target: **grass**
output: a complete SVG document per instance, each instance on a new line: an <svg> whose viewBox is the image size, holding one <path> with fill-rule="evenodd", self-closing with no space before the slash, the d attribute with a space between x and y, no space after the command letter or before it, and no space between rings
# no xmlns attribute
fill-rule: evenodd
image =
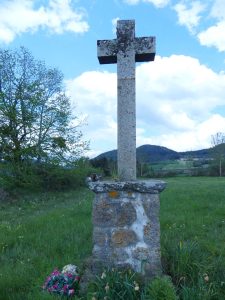
<svg viewBox="0 0 225 300"><path fill-rule="evenodd" d="M24 196L23 199L14 203L2 205L0 213L0 251L1 255L0 262L0 299L4 300L11 299L45 299L43 294L40 292L45 278L56 267L62 268L65 265L71 263L78 265L91 253L91 234L92 230L90 214L91 208L92 193L84 189L74 192L41 194L37 196L33 195ZM53 299L47 297L46 295L46 299Z"/></svg>
<svg viewBox="0 0 225 300"><path fill-rule="evenodd" d="M188 178L183 177L181 178L171 178L167 180L168 186L165 192L161 194L161 213L160 217L161 223L161 233L162 256L164 271L172 277L173 281L177 288L181 299L187 300L198 299L203 300L212 299L219 300L225 299L225 202L224 198L225 192L225 178Z"/></svg>
<svg viewBox="0 0 225 300"><path fill-rule="evenodd" d="M82 266L84 261L91 253L91 237L92 233L91 216L91 210L93 194L85 188L78 191L59 193L37 194L28 194L20 196L18 200L10 203L2 203L0 208L0 299L5 300L38 299L53 299L52 295L42 294L41 287L46 277L56 267L61 268L65 265L70 263ZM203 178L181 177L166 179L168 185L166 189L161 195L161 208L160 212L161 228L162 261L165 273L171 276L180 300L221 300L225 298L225 178Z"/></svg>

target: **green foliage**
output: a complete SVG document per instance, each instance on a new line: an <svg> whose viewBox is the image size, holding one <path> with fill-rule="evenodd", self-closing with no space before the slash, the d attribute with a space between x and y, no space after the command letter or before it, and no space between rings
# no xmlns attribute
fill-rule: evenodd
<svg viewBox="0 0 225 300"><path fill-rule="evenodd" d="M173 245L175 244L168 241L166 243L166 249L163 249L163 257L165 264L166 269L165 271L172 276L174 281L177 286L183 283L195 283L198 278L198 273L200 272L203 259L201 250L197 242L184 242L180 241L178 245Z"/></svg>
<svg viewBox="0 0 225 300"><path fill-rule="evenodd" d="M62 269L62 267L70 263L80 266L85 258L91 254L91 245L92 227L90 218L93 194L85 189L81 189L75 192L74 191L61 193L43 193L35 194L27 193L21 198L14 202L1 204L0 215L0 249L1 259L0 282L0 299L9 300L20 299L59 299L42 292L42 286L47 276L56 268Z"/></svg>
<svg viewBox="0 0 225 300"><path fill-rule="evenodd" d="M76 163L72 164L68 167L63 167L56 165L49 164L45 164L39 167L37 171L39 176L41 179L41 183L42 187L46 190L59 191L77 188L85 185L85 181L86 177L90 175L91 173L95 173L97 170L90 166L89 161L85 159L79 159Z"/></svg>
<svg viewBox="0 0 225 300"><path fill-rule="evenodd" d="M162 277L158 277L153 280L147 285L146 290L145 299L148 300L177 300L178 298L177 299L175 288L171 280L168 276L164 276Z"/></svg>
<svg viewBox="0 0 225 300"><path fill-rule="evenodd" d="M61 72L54 68L49 68L41 61L36 60L27 49L22 47L15 51L0 49L0 156L1 160L10 168L7 171L7 181L17 182L23 186L31 174L32 164L37 163L52 163L60 165L65 165L67 161L77 159L87 147L87 143L82 140L82 134L79 129L79 123L78 118L73 115L69 99L65 94L63 86L63 76Z"/></svg>
<svg viewBox="0 0 225 300"><path fill-rule="evenodd" d="M177 300L176 292L172 282L168 276L158 277L154 279L148 283L144 285L143 279L136 273L132 271L128 270L119 270L112 269L103 272L101 276L96 276L96 280L90 283L88 292L87 299L91 299L100 300L102 299L115 300L119 299L122 300Z"/></svg>
<svg viewBox="0 0 225 300"><path fill-rule="evenodd" d="M66 166L61 166L57 164L49 163L38 163L40 164L25 162L22 164L16 164L17 172L13 173L14 165L4 164L0 165L2 174L1 176L2 182L1 186L12 192L14 190L18 188L22 188L32 190L39 190L62 191L68 189L74 189L85 185L85 178L91 174L97 171L89 163L88 159L80 158L80 159Z"/></svg>
<svg viewBox="0 0 225 300"><path fill-rule="evenodd" d="M167 179L168 187L161 195L161 231L162 259L164 272L171 276L179 295L179 299L202 299L207 299L216 300L225 299L225 288L224 284L225 272L225 246L223 242L225 229L224 210L224 198L223 194L224 179L220 178L193 178L176 178Z"/></svg>
<svg viewBox="0 0 225 300"><path fill-rule="evenodd" d="M57 299L50 295L43 294L41 288L47 275L56 267L60 269L70 262L82 268L85 259L91 255L92 243L91 211L93 195L88 189L79 189L75 191L65 192L32 193L25 192L21 198L12 198L10 203L4 202L0 203L0 249L1 259L0 282L0 299L9 300L26 299L30 300L49 299ZM164 273L170 276L175 287L178 299L183 300L220 300L225 299L225 223L224 212L225 208L224 195L225 178L193 178L170 178L166 180L168 184L166 189L160 196L161 247L163 268ZM131 273L124 277L126 273L118 274L109 274L105 281L96 281L97 286L91 284L89 294L90 300L93 292L104 293L108 281L113 292L112 282L116 281L115 288L118 293L117 287L121 287L127 293L134 293L135 281L139 284L138 300L154 300L147 297L150 285L156 295L160 294L159 289L168 290L168 295L172 295L174 288L168 282L164 283L165 277L159 278L154 284L150 282L145 287L141 280ZM86 295L80 299L86 299Z"/></svg>
<svg viewBox="0 0 225 300"><path fill-rule="evenodd" d="M100 277L97 276L95 281L91 282L89 285L88 299L94 299L99 300L104 299L119 300L127 300L127 299L131 300L140 299L141 295L141 289L142 289L140 280L134 272L130 271L121 271L112 269L113 270L104 271Z"/></svg>
<svg viewBox="0 0 225 300"><path fill-rule="evenodd" d="M107 177L111 176L115 176L117 172L117 165L116 161L112 160L113 159L108 159L104 157L100 158L93 159L90 161L91 165L95 168L99 168L103 172L104 176L108 176Z"/></svg>

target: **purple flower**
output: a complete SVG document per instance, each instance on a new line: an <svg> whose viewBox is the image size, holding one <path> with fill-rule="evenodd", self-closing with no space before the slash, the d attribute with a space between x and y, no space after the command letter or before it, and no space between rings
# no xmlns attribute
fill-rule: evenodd
<svg viewBox="0 0 225 300"><path fill-rule="evenodd" d="M78 285L80 278L77 274L74 274L69 271L64 273L59 271L60 270L55 269L47 278L44 285L43 284L43 289L48 291L49 293L53 293L64 296L73 296L75 293L75 289Z"/></svg>
<svg viewBox="0 0 225 300"><path fill-rule="evenodd" d="M69 296L73 296L75 294L75 290L74 289L70 289L68 295Z"/></svg>
<svg viewBox="0 0 225 300"><path fill-rule="evenodd" d="M61 274L61 272L59 270L55 269L52 273L53 276L57 276Z"/></svg>

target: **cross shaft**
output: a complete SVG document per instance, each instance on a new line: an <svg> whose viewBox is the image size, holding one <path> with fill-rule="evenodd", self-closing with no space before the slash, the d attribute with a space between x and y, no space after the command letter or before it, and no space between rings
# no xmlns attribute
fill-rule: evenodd
<svg viewBox="0 0 225 300"><path fill-rule="evenodd" d="M147 37L135 38L135 20L119 20L117 23L117 39L109 40L98 40L97 45L98 57L100 64L106 64L117 63L117 95L118 103L117 108L118 136L118 151L117 156L119 181L129 181L136 180L136 125L135 82L135 62L153 61L155 56L155 37Z"/></svg>

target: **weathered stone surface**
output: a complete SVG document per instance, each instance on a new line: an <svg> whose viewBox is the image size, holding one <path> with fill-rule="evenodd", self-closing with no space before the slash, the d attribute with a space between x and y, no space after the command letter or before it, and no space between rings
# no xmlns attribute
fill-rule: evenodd
<svg viewBox="0 0 225 300"><path fill-rule="evenodd" d="M120 197L120 193L117 191L109 191L108 194L109 197L114 199Z"/></svg>
<svg viewBox="0 0 225 300"><path fill-rule="evenodd" d="M107 262L108 265L111 265L110 248L108 247L100 247L96 245L95 245L92 252L93 258L96 260L102 261L104 265L104 262Z"/></svg>
<svg viewBox="0 0 225 300"><path fill-rule="evenodd" d="M115 221L114 219L116 214L116 209L115 207L116 203L111 203L107 198L99 201L94 201L92 216L93 224L99 226L110 226L114 225Z"/></svg>
<svg viewBox="0 0 225 300"><path fill-rule="evenodd" d="M107 40L98 41L98 56L100 63L117 63L118 77L118 172L120 181L101 181L93 182L89 181L89 187L96 195L93 205L93 223L94 227L93 238L94 243L93 252L93 271L98 273L100 266L109 267L127 267L132 269L137 272L141 272L143 260L145 274L157 274L160 270L159 220L157 216L159 207L158 195L166 186L165 182L157 180L140 181L136 179L136 131L135 76L135 61L147 61L154 60L155 52L155 38L151 37L135 38L135 24L134 20L124 21L119 20L117 24L117 39L109 41Z"/></svg>
<svg viewBox="0 0 225 300"><path fill-rule="evenodd" d="M115 225L118 227L125 226L129 226L133 224L137 217L136 212L136 211L133 206L132 203L120 203L120 208L117 212L117 214L115 220L116 220Z"/></svg>
<svg viewBox="0 0 225 300"><path fill-rule="evenodd" d="M129 185L123 182L116 183L119 189L115 191L115 182L103 183L104 191L96 192L96 197L93 204L93 219L94 229L93 238L94 242L93 257L95 261L101 263L106 266L126 266L130 265L133 270L137 272L143 272L148 276L159 275L161 266L160 257L160 236L159 213L159 195L155 193L155 187L153 183L144 181L140 185L143 191L130 190L131 185L136 190L137 185L133 182ZM145 189L152 192L144 192Z"/></svg>
<svg viewBox="0 0 225 300"><path fill-rule="evenodd" d="M119 230L115 230L112 235L112 246L115 247L125 247L130 246L135 243L137 242L137 237L134 231L130 230L123 229Z"/></svg>
<svg viewBox="0 0 225 300"><path fill-rule="evenodd" d="M111 230L107 229L107 228L105 229L97 227L95 227L93 231L93 240L94 244L99 246L102 247L109 247L110 242L111 238Z"/></svg>
<svg viewBox="0 0 225 300"><path fill-rule="evenodd" d="M132 257L136 259L141 261L145 261L149 260L150 256L150 248L138 247L136 248L132 251Z"/></svg>
<svg viewBox="0 0 225 300"><path fill-rule="evenodd" d="M160 227L159 223L155 223L149 222L144 226L144 242L151 246L151 247L156 248L154 247L159 247L160 237Z"/></svg>
<svg viewBox="0 0 225 300"><path fill-rule="evenodd" d="M156 193L155 195L151 195L149 198L147 194L145 198L143 198L143 206L146 214L148 218L152 220L156 218L158 219L159 215L160 203L159 197Z"/></svg>
<svg viewBox="0 0 225 300"><path fill-rule="evenodd" d="M147 261L145 262L144 267L144 273L147 278L152 278L156 276L160 276L162 274L162 270L161 259L160 251L159 249L155 251L153 250L150 251L150 255Z"/></svg>
<svg viewBox="0 0 225 300"><path fill-rule="evenodd" d="M135 20L119 20L117 23L117 39L97 41L98 60L101 64L112 63L117 63L117 75L118 82L117 86L118 102L118 106L117 110L118 114L117 121L118 119L118 175L120 180L136 180L136 119L135 86L135 61L141 62L142 61L149 61L154 60L155 54L155 37L149 37L135 38Z"/></svg>
<svg viewBox="0 0 225 300"><path fill-rule="evenodd" d="M119 262L123 262L129 259L129 255L127 253L124 249L125 248L117 248L113 250L112 253L112 257L113 261L117 264Z"/></svg>
<svg viewBox="0 0 225 300"><path fill-rule="evenodd" d="M157 180L149 180L141 181L138 180L134 181L118 181L120 182L112 181L105 181L91 182L89 183L89 187L93 192L98 193L102 193L114 191L124 191L132 193L137 192L142 193L157 194L161 192L165 189L166 185L167 184L163 181Z"/></svg>
<svg viewBox="0 0 225 300"><path fill-rule="evenodd" d="M136 219L136 212L132 204L133 203L128 203L125 201L120 200L122 199L112 200L111 198L107 198L107 194L106 197L101 200L97 201L95 201L93 209L93 221L94 225L106 227L109 226L117 226L115 227L127 226L131 225Z"/></svg>

